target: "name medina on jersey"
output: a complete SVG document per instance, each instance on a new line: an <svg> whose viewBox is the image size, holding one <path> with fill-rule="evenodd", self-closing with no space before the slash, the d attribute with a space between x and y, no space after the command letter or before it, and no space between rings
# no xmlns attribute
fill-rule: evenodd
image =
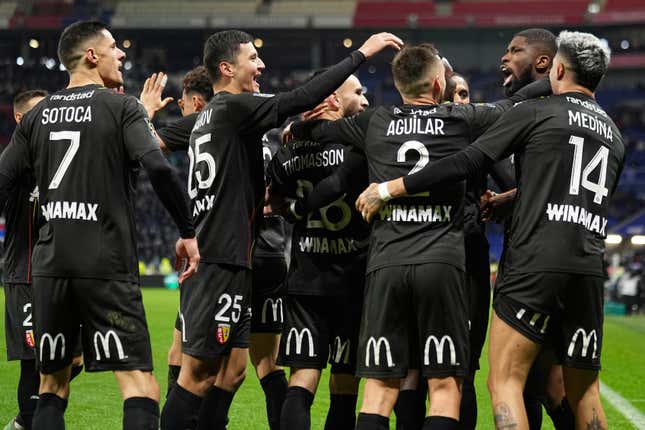
<svg viewBox="0 0 645 430"><path fill-rule="evenodd" d="M98 222L97 215L99 204L81 202L55 201L51 201L41 206L43 215L47 221L54 219L66 219Z"/></svg>

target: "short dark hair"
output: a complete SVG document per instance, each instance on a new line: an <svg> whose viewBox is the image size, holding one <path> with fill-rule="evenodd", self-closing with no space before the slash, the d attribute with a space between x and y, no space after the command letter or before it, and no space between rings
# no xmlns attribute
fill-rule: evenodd
<svg viewBox="0 0 645 430"><path fill-rule="evenodd" d="M453 100L457 85L456 78L462 78L466 83L466 79L461 75L457 73L453 73L450 77L446 78L446 86L444 94L444 100L452 101Z"/></svg>
<svg viewBox="0 0 645 430"><path fill-rule="evenodd" d="M249 34L245 32L237 30L227 30L213 33L207 40L204 47L203 58L204 65L212 82L215 83L219 81L221 76L219 65L223 60L234 64L237 56L240 50L240 45L248 43L253 41L253 37Z"/></svg>
<svg viewBox="0 0 645 430"><path fill-rule="evenodd" d="M541 54L548 55L552 60L557 51L556 36L549 30L541 28L529 28L515 34L514 37L521 37L526 38L527 44L538 47L538 53Z"/></svg>
<svg viewBox="0 0 645 430"><path fill-rule="evenodd" d="M99 35L104 29L108 29L107 25L99 21L80 21L72 24L65 28L59 39L57 52L60 61L65 67L69 71L73 70L82 58L82 55L79 51L79 47L87 41Z"/></svg>
<svg viewBox="0 0 645 430"><path fill-rule="evenodd" d="M213 91L212 84L205 67L203 66L199 66L189 71L183 78L182 83L183 90L186 94L195 93L199 94L206 102L210 101L213 96Z"/></svg>
<svg viewBox="0 0 645 430"><path fill-rule="evenodd" d="M406 46L397 53L392 62L392 72L395 84L398 90L403 94L414 97L418 96L428 91L432 83L425 79L430 67L437 63L442 61L436 48L431 43L423 43L423 44L412 46Z"/></svg>
<svg viewBox="0 0 645 430"><path fill-rule="evenodd" d="M49 93L45 90L38 89L34 90L28 90L20 93L15 96L13 100L13 111L18 112L24 114L26 106L31 99L38 97L46 97Z"/></svg>
<svg viewBox="0 0 645 430"><path fill-rule="evenodd" d="M597 87L602 79L608 68L611 56L611 52L607 44L590 33L562 31L557 38L558 49L558 53L563 56L575 75L575 82L593 92Z"/></svg>

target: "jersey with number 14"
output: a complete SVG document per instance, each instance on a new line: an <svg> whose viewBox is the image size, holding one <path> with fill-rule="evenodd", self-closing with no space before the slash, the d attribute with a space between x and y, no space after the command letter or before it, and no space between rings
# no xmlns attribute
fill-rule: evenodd
<svg viewBox="0 0 645 430"><path fill-rule="evenodd" d="M527 101L518 105L510 111L474 144L490 158L499 160L513 153L518 186L503 269L506 273L550 271L596 275L603 275L602 257L607 229L609 200L618 180L622 167L625 150L623 139L615 124L593 98L581 93L572 92L543 99Z"/></svg>
<svg viewBox="0 0 645 430"><path fill-rule="evenodd" d="M28 169L34 173L39 190L39 209L45 221L39 232L39 238L33 250L33 276L110 279L138 282L138 275L133 197L135 169L139 166L138 160L149 151L160 151L154 131L143 108L136 98L93 84L63 90L48 96L29 112L20 123L3 157L10 157L11 162L3 164L15 169L6 176L13 177Z"/></svg>

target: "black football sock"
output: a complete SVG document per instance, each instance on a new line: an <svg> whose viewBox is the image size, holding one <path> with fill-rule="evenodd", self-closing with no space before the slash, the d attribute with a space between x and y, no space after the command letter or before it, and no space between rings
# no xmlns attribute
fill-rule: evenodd
<svg viewBox="0 0 645 430"><path fill-rule="evenodd" d="M198 413L203 400L202 398L186 390L178 384L177 384L169 395L164 406L161 416L161 430L192 430L197 428Z"/></svg>
<svg viewBox="0 0 645 430"><path fill-rule="evenodd" d="M525 391L524 394L524 402L528 420L529 428L531 430L540 430L542 426L542 405L540 401L536 396L529 392Z"/></svg>
<svg viewBox="0 0 645 430"><path fill-rule="evenodd" d="M270 430L280 430L280 417L282 406L284 402L288 386L288 383L285 374L283 370L278 370L268 374L259 381L265 394L267 418L269 424Z"/></svg>
<svg viewBox="0 0 645 430"><path fill-rule="evenodd" d="M168 377L166 397L167 398L171 391L177 383L177 381L181 368L181 366L169 365L168 368Z"/></svg>
<svg viewBox="0 0 645 430"><path fill-rule="evenodd" d="M125 400L123 406L123 430L158 430L159 426L159 406L158 402L152 399L143 397L133 397Z"/></svg>
<svg viewBox="0 0 645 430"><path fill-rule="evenodd" d="M199 411L199 416L197 430L225 430L228 423L228 413L231 404L234 397L235 393L227 391L215 386L206 395Z"/></svg>
<svg viewBox="0 0 645 430"><path fill-rule="evenodd" d="M440 416L430 416L425 419L424 424L422 428L424 430L460 430L460 425L459 421L453 418L446 417Z"/></svg>
<svg viewBox="0 0 645 430"><path fill-rule="evenodd" d="M389 430L389 418L377 414L359 413L356 426L356 430Z"/></svg>
<svg viewBox="0 0 645 430"><path fill-rule="evenodd" d="M477 404L476 393L473 380L465 378L463 382L462 391L462 395L460 407L460 422L462 430L475 430L477 421Z"/></svg>
<svg viewBox="0 0 645 430"><path fill-rule="evenodd" d="M324 430L354 430L356 419L356 409L357 395L345 394L330 394L330 406L327 415Z"/></svg>
<svg viewBox="0 0 645 430"><path fill-rule="evenodd" d="M396 430L420 430L423 425L425 414L425 395L422 390L414 389L409 390L401 390L400 392L394 409L396 417Z"/></svg>
<svg viewBox="0 0 645 430"><path fill-rule="evenodd" d="M313 394L303 387L294 386L288 388L281 412L280 425L281 430L307 430L311 428L310 417L310 411L314 396Z"/></svg>
<svg viewBox="0 0 645 430"><path fill-rule="evenodd" d="M31 430L33 417L38 402L39 382L40 382L39 373L36 367L35 360L21 360L20 365L20 377L17 392L17 397L19 409L19 413L16 418L16 422L27 430Z"/></svg>
<svg viewBox="0 0 645 430"><path fill-rule="evenodd" d="M79 375L83 370L83 366L82 364L77 366L72 365L71 369L70 380L71 381Z"/></svg>
<svg viewBox="0 0 645 430"><path fill-rule="evenodd" d="M565 397L559 406L553 409L546 408L547 412L551 419L556 430L575 430L575 418L566 397Z"/></svg>
<svg viewBox="0 0 645 430"><path fill-rule="evenodd" d="M64 414L67 404L67 400L60 397L52 393L44 393L39 396L38 404L33 417L32 426L32 430L65 430Z"/></svg>

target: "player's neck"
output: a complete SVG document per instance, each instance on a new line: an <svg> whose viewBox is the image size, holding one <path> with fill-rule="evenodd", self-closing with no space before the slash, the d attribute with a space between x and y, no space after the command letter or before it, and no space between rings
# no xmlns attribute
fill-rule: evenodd
<svg viewBox="0 0 645 430"><path fill-rule="evenodd" d="M327 120L331 121L335 121L340 119L344 117L343 116L339 110L328 110L330 109L326 110L320 114L319 119Z"/></svg>
<svg viewBox="0 0 645 430"><path fill-rule="evenodd" d="M79 69L81 70L76 70L72 73L70 73L70 79L67 88L71 88L94 84L104 86L104 83L100 75L92 70L87 70Z"/></svg>
<svg viewBox="0 0 645 430"><path fill-rule="evenodd" d="M573 83L567 83L563 82L558 88L553 91L554 95L557 95L565 93L571 93L571 92L584 94L590 97L595 98L594 92L583 86Z"/></svg>
<svg viewBox="0 0 645 430"><path fill-rule="evenodd" d="M420 95L422 96L412 98L401 95L404 104L413 105L433 105L440 104L432 95L426 94Z"/></svg>
<svg viewBox="0 0 645 430"><path fill-rule="evenodd" d="M244 92L232 79L227 82L220 82L213 85L213 90L214 94L224 91L233 94L240 94Z"/></svg>

